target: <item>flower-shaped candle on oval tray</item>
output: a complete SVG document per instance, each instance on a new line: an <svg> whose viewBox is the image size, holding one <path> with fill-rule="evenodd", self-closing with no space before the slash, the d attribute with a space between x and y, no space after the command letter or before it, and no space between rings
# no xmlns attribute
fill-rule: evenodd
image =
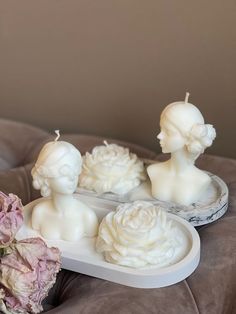
<svg viewBox="0 0 236 314"><path fill-rule="evenodd" d="M166 212L149 202L143 201L136 201L133 203L127 203L119 205L116 211L108 213L102 221L100 225L96 244L96 248L99 253L103 253L105 260L111 263L136 268L144 267L154 265L157 267L162 267L170 265L181 259L184 256L188 242L185 235L171 219L167 216Z"/></svg>
<svg viewBox="0 0 236 314"><path fill-rule="evenodd" d="M92 190L100 194L110 192L120 195L124 195L137 186L146 179L145 169L142 161L138 158L136 154L130 152L128 148L125 148L116 144L108 144L105 140L103 145L94 147L91 154L87 152L83 158L83 162L82 171L79 180L79 186L88 190Z"/></svg>

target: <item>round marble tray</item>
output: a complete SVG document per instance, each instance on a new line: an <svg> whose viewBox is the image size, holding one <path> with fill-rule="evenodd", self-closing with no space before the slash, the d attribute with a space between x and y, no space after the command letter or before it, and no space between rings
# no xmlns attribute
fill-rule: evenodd
<svg viewBox="0 0 236 314"><path fill-rule="evenodd" d="M175 215L168 213L166 219L172 219L174 224L178 226L180 231L184 236L184 245L176 251L175 259L171 265L162 268L153 266L136 269L117 265L106 262L101 254L98 253L94 250L96 237L90 238L83 238L76 242L69 242L61 240L45 240L48 245L58 247L62 253L62 268L67 269L114 282L125 285L138 288L158 288L168 286L174 284L183 280L191 274L195 270L199 263L200 257L200 239L198 234L194 227L185 220ZM100 222L106 214L115 209L113 201L92 198L81 195L74 195L86 203L95 211ZM32 209L40 200L40 198L24 207L24 224L15 237L19 240L29 237L39 236L39 233L31 228L30 220Z"/></svg>
<svg viewBox="0 0 236 314"><path fill-rule="evenodd" d="M207 224L212 222L218 219L227 211L228 205L228 190L227 186L223 180L217 176L208 172L206 173L211 177L212 181L210 185L203 196L202 199L194 203L189 206L184 206L169 202L161 201L152 197L151 192L151 184L149 180L146 181L136 188L126 194L121 196L110 193L106 193L100 195L94 192L79 188L77 189L77 193L98 199L103 199L110 200L117 203L131 202L137 200L145 200L150 201L155 204L160 205L164 209L169 212L177 215L185 219L190 222L194 226L199 226Z"/></svg>

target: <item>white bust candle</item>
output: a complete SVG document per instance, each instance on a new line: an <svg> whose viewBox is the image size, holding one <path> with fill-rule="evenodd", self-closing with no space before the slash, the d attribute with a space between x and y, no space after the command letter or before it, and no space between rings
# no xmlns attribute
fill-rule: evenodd
<svg viewBox="0 0 236 314"><path fill-rule="evenodd" d="M169 201L184 205L189 205L201 198L211 181L210 177L206 173L199 169L194 165L195 161L200 154L204 152L205 148L210 146L216 135L215 130L212 125L204 123L204 119L201 113L196 106L188 103L188 92L184 102L175 102L168 105L163 111L161 115L160 124L161 131L157 137L160 141L163 153L171 153L171 158L167 161L151 165L146 169L151 180L152 192L153 197L163 201Z"/></svg>
<svg viewBox="0 0 236 314"><path fill-rule="evenodd" d="M79 181L79 186L89 190L93 190L100 194L110 192L121 195L123 195L139 185L146 177L143 162L139 159L136 154L130 153L129 149L115 144L108 144L105 140L103 145L94 147L91 154L87 152L83 158L83 166Z"/></svg>
<svg viewBox="0 0 236 314"><path fill-rule="evenodd" d="M51 198L43 199L33 208L31 220L32 228L39 231L42 236L47 239L61 239L69 241L75 241L84 236L95 236L97 233L98 221L95 213L83 203L73 196L78 183L78 177L81 171L82 159L79 150L70 143L63 141L58 141L59 133L55 141L47 143L41 150L35 165L32 170L33 182L34 187L41 190L41 195L44 197L50 196Z"/></svg>

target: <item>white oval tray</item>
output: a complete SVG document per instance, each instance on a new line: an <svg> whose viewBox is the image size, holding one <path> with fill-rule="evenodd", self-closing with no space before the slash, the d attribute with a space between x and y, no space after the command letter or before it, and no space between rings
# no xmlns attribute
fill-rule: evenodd
<svg viewBox="0 0 236 314"><path fill-rule="evenodd" d="M95 238L84 238L76 242L69 242L61 240L45 240L48 245L58 247L62 253L62 268L85 274L129 286L139 288L158 288L168 286L174 284L183 280L191 274L195 270L199 263L200 257L200 239L196 230L185 220L175 215L167 213L168 218L173 220L176 225L177 223L186 237L188 244L187 250L181 258L175 263L170 266L161 268L153 266L137 269L121 266L109 263L104 260L102 255L97 253L94 249L95 245ZM16 236L17 240L32 237L39 236L38 232L31 229L30 220L32 209L41 199L37 199L24 207L24 214L25 224L19 231ZM80 200L88 204L97 214L99 221L109 212L114 208L115 205L106 200L95 200L85 196L79 196Z"/></svg>

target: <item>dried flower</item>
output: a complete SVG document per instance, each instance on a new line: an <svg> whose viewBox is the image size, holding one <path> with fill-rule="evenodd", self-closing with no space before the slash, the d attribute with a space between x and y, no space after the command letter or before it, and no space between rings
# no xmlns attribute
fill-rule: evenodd
<svg viewBox="0 0 236 314"><path fill-rule="evenodd" d="M61 266L60 253L56 247L48 248L44 241L40 238L32 238L13 243L9 246L10 253L2 257L0 261L0 310L4 313L12 313L16 314L21 313L38 313L42 311L42 307L41 302L47 295L50 288L52 287L56 280L56 275L59 271Z"/></svg>
<svg viewBox="0 0 236 314"><path fill-rule="evenodd" d="M8 246L14 239L15 235L23 223L23 207L21 201L17 196L13 194L9 194L9 196L0 191L0 248L4 248Z"/></svg>

